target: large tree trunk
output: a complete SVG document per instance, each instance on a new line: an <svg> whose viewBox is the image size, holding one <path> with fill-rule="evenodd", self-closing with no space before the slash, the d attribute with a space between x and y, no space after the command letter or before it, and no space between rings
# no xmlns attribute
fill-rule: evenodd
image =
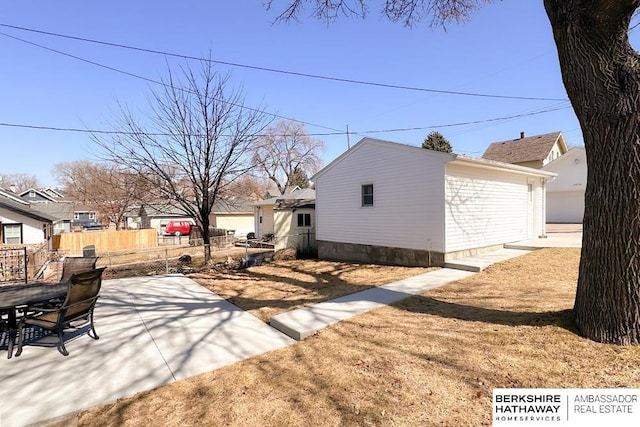
<svg viewBox="0 0 640 427"><path fill-rule="evenodd" d="M631 16L638 7L640 0L544 0L556 42L564 84L582 128L588 162L588 176L586 189L583 242L577 291L574 308L576 324L581 334L596 341L623 344L640 344L640 78L640 66L639 57L629 44L628 33Z"/></svg>

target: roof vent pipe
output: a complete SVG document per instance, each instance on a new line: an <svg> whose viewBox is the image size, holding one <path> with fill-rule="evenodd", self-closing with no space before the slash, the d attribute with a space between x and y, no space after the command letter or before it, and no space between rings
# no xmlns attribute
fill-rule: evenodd
<svg viewBox="0 0 640 427"><path fill-rule="evenodd" d="M524 139L525 135L525 132L523 131L521 132L520 133L520 139Z"/></svg>

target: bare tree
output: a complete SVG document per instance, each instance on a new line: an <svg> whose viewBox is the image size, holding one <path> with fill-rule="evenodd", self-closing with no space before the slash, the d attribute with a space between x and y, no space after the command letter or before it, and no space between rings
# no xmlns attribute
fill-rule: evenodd
<svg viewBox="0 0 640 427"><path fill-rule="evenodd" d="M220 192L219 196L228 201L234 200L247 201L261 201L267 192L269 187L269 183L267 179L253 176L249 174L243 176L230 183Z"/></svg>
<svg viewBox="0 0 640 427"><path fill-rule="evenodd" d="M631 19L640 6L640 0L542 0L551 24L565 88L581 126L589 165L587 182L583 228L584 232L578 286L574 308L576 324L582 335L597 341L624 344L640 344L640 96L640 56L628 43ZM467 19L473 10L491 0L385 0L382 12L390 19L410 26L425 18L431 18L431 25ZM365 0L340 0L328 2L320 0L299 0L285 2L289 5L280 16L281 20L299 16L304 5L312 4L314 15L330 20L341 14L364 16L367 12ZM272 7L273 0L266 3Z"/></svg>
<svg viewBox="0 0 640 427"><path fill-rule="evenodd" d="M291 121L279 121L276 125L268 129L265 134L252 148L254 162L257 166L276 186L280 194L284 194L288 185L296 175L301 173L312 174L318 171L322 165L320 154L325 148L324 142L310 137L307 133L302 123Z"/></svg>
<svg viewBox="0 0 640 427"><path fill-rule="evenodd" d="M203 61L197 74L190 68L182 69L181 79L176 80L170 70L162 90L151 92L150 103L150 112L139 119L129 110L121 107L120 116L112 127L121 132L108 140L101 135L94 135L93 139L103 148L109 159L134 171L155 187L164 198L173 202L187 216L193 218L203 231L206 259L210 259L209 238L209 218L215 201L222 190L248 171L251 165L248 151L268 124L267 116L263 111L246 107L240 91L229 87L229 76L216 73L210 61Z"/></svg>
<svg viewBox="0 0 640 427"><path fill-rule="evenodd" d="M92 206L97 210L100 216L99 220L115 224L118 230L124 225L125 214L134 206L143 204L150 199L153 192L148 182L144 180L135 172L123 170L120 166L110 163L94 163L84 160L79 161L59 163L54 166L53 171L57 181L61 185L66 196L73 201Z"/></svg>
<svg viewBox="0 0 640 427"><path fill-rule="evenodd" d="M37 177L35 176L22 173L18 173L14 174L0 174L0 187L2 188L9 189L17 193L20 193L27 190L32 188L36 189L40 187L40 183Z"/></svg>

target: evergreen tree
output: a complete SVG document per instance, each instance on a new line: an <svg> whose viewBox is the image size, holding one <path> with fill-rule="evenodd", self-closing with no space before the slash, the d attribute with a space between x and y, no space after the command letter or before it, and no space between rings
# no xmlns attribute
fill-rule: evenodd
<svg viewBox="0 0 640 427"><path fill-rule="evenodd" d="M302 189L308 188L310 184L307 176L303 169L296 167L293 172L289 177L287 184L287 187L293 187L297 186Z"/></svg>
<svg viewBox="0 0 640 427"><path fill-rule="evenodd" d="M452 153L452 147L448 140L440 133L435 131L428 134L427 138L422 142L422 148L448 153Z"/></svg>

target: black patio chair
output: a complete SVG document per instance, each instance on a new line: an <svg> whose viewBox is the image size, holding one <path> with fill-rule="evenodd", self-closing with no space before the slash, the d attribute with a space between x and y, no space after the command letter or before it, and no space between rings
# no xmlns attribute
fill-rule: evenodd
<svg viewBox="0 0 640 427"><path fill-rule="evenodd" d="M8 350L9 350L11 346L9 346L9 341L11 337L9 335L10 330L9 325L9 312L7 311L0 310L0 337L1 337L3 333L7 335L4 336L4 340L0 340L0 343L4 341L8 342L7 343Z"/></svg>
<svg viewBox="0 0 640 427"><path fill-rule="evenodd" d="M94 326L93 315L95 305L98 298L102 280L103 268L72 274L69 280L68 290L65 299L60 306L52 308L44 308L38 307L36 314L28 314L22 317L18 326L18 347L16 357L22 353L24 329L25 325L37 326L57 333L59 341L57 347L60 353L65 356L69 354L64 345L64 329L69 327L72 322L81 321L89 324L93 339L99 339Z"/></svg>

